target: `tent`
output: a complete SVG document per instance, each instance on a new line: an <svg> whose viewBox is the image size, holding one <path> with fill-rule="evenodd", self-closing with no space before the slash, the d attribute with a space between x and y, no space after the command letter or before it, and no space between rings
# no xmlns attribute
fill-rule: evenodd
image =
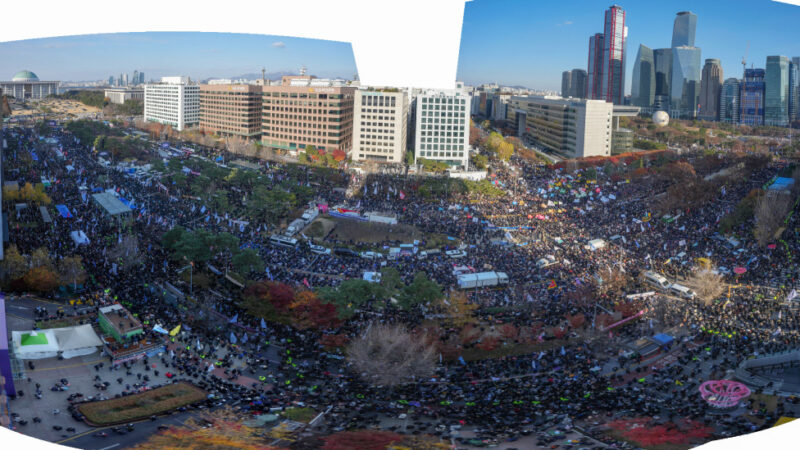
<svg viewBox="0 0 800 450"><path fill-rule="evenodd" d="M673 337L663 333L659 333L652 337L653 341L657 342L660 346L665 347L670 345L674 342L674 338Z"/></svg>
<svg viewBox="0 0 800 450"><path fill-rule="evenodd" d="M91 243L90 242L90 241L84 232L79 230L80 231L72 231L70 234L71 238L72 238L76 245L87 244Z"/></svg>
<svg viewBox="0 0 800 450"><path fill-rule="evenodd" d="M79 326L31 331L12 331L12 341L15 355L21 359L39 359L55 357L60 353L65 359L94 353L103 344L89 324Z"/></svg>
<svg viewBox="0 0 800 450"><path fill-rule="evenodd" d="M59 212L63 218L71 218L72 216L67 206L62 204L58 205L56 205L56 208Z"/></svg>

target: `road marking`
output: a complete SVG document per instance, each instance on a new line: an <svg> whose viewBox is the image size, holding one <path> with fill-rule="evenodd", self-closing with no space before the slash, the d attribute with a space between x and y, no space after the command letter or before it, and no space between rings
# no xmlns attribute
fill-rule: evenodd
<svg viewBox="0 0 800 450"><path fill-rule="evenodd" d="M99 450L108 450L116 447L120 445L121 444L117 443L110 446L105 447Z"/></svg>

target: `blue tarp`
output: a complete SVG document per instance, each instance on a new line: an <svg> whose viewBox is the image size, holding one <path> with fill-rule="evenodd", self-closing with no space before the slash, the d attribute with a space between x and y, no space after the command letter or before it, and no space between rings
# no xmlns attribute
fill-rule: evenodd
<svg viewBox="0 0 800 450"><path fill-rule="evenodd" d="M769 186L768 190L789 190L792 185L794 184L794 180L791 178L779 177L775 179L773 184Z"/></svg>
<svg viewBox="0 0 800 450"><path fill-rule="evenodd" d="M59 212L63 218L70 218L73 216L72 215L69 210L65 205L56 205L56 208Z"/></svg>
<svg viewBox="0 0 800 450"><path fill-rule="evenodd" d="M104 192L103 188L99 187L95 187L97 188L93 188L92 191L93 192L95 193Z"/></svg>
<svg viewBox="0 0 800 450"><path fill-rule="evenodd" d="M126 199L121 197L119 197L118 200L129 208L132 209L134 209L131 205L130 203L131 202Z"/></svg>
<svg viewBox="0 0 800 450"><path fill-rule="evenodd" d="M653 337L653 341L654 339L659 345L664 346L670 345L670 344L675 341L673 337L666 334L661 333L654 336Z"/></svg>

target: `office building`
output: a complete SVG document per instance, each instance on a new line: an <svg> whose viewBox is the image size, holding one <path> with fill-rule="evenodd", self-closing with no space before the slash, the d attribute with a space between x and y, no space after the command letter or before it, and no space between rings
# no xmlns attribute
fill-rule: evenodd
<svg viewBox="0 0 800 450"><path fill-rule="evenodd" d="M262 96L261 87L252 85L238 84L231 84L227 85L200 85L199 90L199 126L202 131L222 136L236 136L248 139L258 139L261 133Z"/></svg>
<svg viewBox="0 0 800 450"><path fill-rule="evenodd" d="M139 75L138 70L134 70L131 84L136 85L139 83Z"/></svg>
<svg viewBox="0 0 800 450"><path fill-rule="evenodd" d="M597 99L602 98L603 62L604 34L598 33L590 38L589 49L589 55L587 75L587 83L586 96L590 99Z"/></svg>
<svg viewBox="0 0 800 450"><path fill-rule="evenodd" d="M566 98L571 96L572 92L572 71L563 71L562 75L561 96Z"/></svg>
<svg viewBox="0 0 800 450"><path fill-rule="evenodd" d="M489 119L493 121L505 121L507 112L508 103L513 94L507 93L495 93L490 95L487 101L490 106L486 106L491 109L491 113Z"/></svg>
<svg viewBox="0 0 800 450"><path fill-rule="evenodd" d="M674 118L696 118L697 108L699 100L702 67L701 66L701 49L694 47L683 46L673 48L671 82L670 116Z"/></svg>
<svg viewBox="0 0 800 450"><path fill-rule="evenodd" d="M58 93L59 81L41 81L35 73L27 70L23 70L16 73L13 77L11 81L4 81L0 82L0 92L6 96L22 100L29 100L42 99Z"/></svg>
<svg viewBox="0 0 800 450"><path fill-rule="evenodd" d="M114 86L114 78L113 76L109 76L108 83L109 86Z"/></svg>
<svg viewBox="0 0 800 450"><path fill-rule="evenodd" d="M605 21L603 47L602 86L602 99L620 105L624 104L625 88L625 54L627 35L627 28L625 24L625 11L619 5L612 5L605 13Z"/></svg>
<svg viewBox="0 0 800 450"><path fill-rule="evenodd" d="M702 71L699 108L698 117L703 120L714 121L719 120L719 112L720 96L723 79L723 71L719 59L706 59L705 65Z"/></svg>
<svg viewBox="0 0 800 450"><path fill-rule="evenodd" d="M767 126L788 126L789 122L789 59L785 56L768 56L766 63L764 113L764 121Z"/></svg>
<svg viewBox="0 0 800 450"><path fill-rule="evenodd" d="M161 123L167 125L178 131L182 131L188 127L199 123L199 85L191 83L189 77L180 76L176 77L162 77L159 83L145 84L144 89L144 117L146 121Z"/></svg>
<svg viewBox="0 0 800 450"><path fill-rule="evenodd" d="M728 78L723 84L721 89L719 111L719 120L724 123L739 124L740 95L740 80L736 78Z"/></svg>
<svg viewBox="0 0 800 450"><path fill-rule="evenodd" d="M789 78L789 117L790 121L795 121L800 119L800 57L795 57L790 61Z"/></svg>
<svg viewBox="0 0 800 450"><path fill-rule="evenodd" d="M671 91L670 91L672 68L672 48L663 48L653 50L655 73L655 79L654 110L669 111Z"/></svg>
<svg viewBox="0 0 800 450"><path fill-rule="evenodd" d="M417 97L414 147L416 160L423 158L430 160L442 161L455 168L464 169L468 168L469 152L469 138L470 120L467 112L470 102L470 97L463 88L463 83L458 82L454 90L426 90Z"/></svg>
<svg viewBox="0 0 800 450"><path fill-rule="evenodd" d="M653 50L644 45L640 45L634 66L633 72L631 98L631 104L643 108L651 108L655 100L655 90L656 86L655 67Z"/></svg>
<svg viewBox="0 0 800 450"><path fill-rule="evenodd" d="M695 47L695 38L697 23L697 15L691 12L685 11L677 13L674 23L672 41L671 47Z"/></svg>
<svg viewBox="0 0 800 450"><path fill-rule="evenodd" d="M127 88L109 88L104 90L104 96L109 99L109 103L122 104L129 100L135 100L144 101L144 88L137 88L129 87Z"/></svg>
<svg viewBox="0 0 800 450"><path fill-rule="evenodd" d="M319 79L313 76L300 75L298 76L282 76L281 84L262 86L262 144L267 147L279 150L285 150L293 153L304 149L309 145L328 153L338 149L348 154L352 146L352 137L355 88L348 86L344 80Z"/></svg>
<svg viewBox="0 0 800 450"><path fill-rule="evenodd" d="M349 157L354 161L375 161L391 163L402 163L407 148L408 116L408 97L406 92L398 89L370 89L357 89L354 99L353 144Z"/></svg>
<svg viewBox="0 0 800 450"><path fill-rule="evenodd" d="M745 69L744 78L740 87L740 104L739 115L740 123L744 125L755 126L760 126L764 124L764 107L765 85L765 69Z"/></svg>
<svg viewBox="0 0 800 450"><path fill-rule="evenodd" d="M574 98L583 99L587 97L586 93L587 81L587 71L580 69L573 69L571 75L571 96Z"/></svg>
<svg viewBox="0 0 800 450"><path fill-rule="evenodd" d="M566 99L554 96L534 96L520 97L516 96L511 98L509 105L507 123L517 131L517 136L524 141L564 158L576 158L590 156L607 156L611 155L613 104L602 100L580 99Z"/></svg>

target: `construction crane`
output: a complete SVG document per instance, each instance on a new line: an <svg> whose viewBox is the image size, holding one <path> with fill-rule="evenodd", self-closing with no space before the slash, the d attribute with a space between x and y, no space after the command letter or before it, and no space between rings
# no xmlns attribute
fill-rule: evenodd
<svg viewBox="0 0 800 450"><path fill-rule="evenodd" d="M747 42L746 50L745 54L742 59L743 71L743 76L744 78L744 73L746 70L747 57L749 53L750 41Z"/></svg>

